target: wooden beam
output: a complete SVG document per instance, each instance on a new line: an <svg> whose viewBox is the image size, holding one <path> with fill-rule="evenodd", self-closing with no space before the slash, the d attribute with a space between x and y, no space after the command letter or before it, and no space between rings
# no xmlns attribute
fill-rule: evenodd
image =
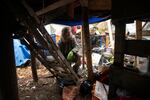
<svg viewBox="0 0 150 100"><path fill-rule="evenodd" d="M115 24L115 46L114 59L114 63L117 63L118 65L118 63L123 66L124 62L124 56L125 42L125 23L121 23L121 21L119 24L119 22Z"/></svg>
<svg viewBox="0 0 150 100"><path fill-rule="evenodd" d="M0 68L1 66L0 73L0 93L2 94L0 94L2 98L2 100L19 100L18 94L17 77L16 71L14 52L13 40L11 35L13 34L9 33L1 33L0 36L0 47L1 45L0 54Z"/></svg>
<svg viewBox="0 0 150 100"><path fill-rule="evenodd" d="M108 10L106 11L111 10L111 0L89 0L89 5L88 3L89 7L89 10L102 11Z"/></svg>
<svg viewBox="0 0 150 100"><path fill-rule="evenodd" d="M80 0L80 3L82 7L88 7L88 4L89 0Z"/></svg>
<svg viewBox="0 0 150 100"><path fill-rule="evenodd" d="M143 30L142 32L142 36L150 36L150 30Z"/></svg>
<svg viewBox="0 0 150 100"><path fill-rule="evenodd" d="M138 20L136 20L136 38L137 40L141 40L142 38L142 21Z"/></svg>
<svg viewBox="0 0 150 100"><path fill-rule="evenodd" d="M91 54L91 50L90 35L89 30L88 15L88 6L87 8L85 4L83 8L82 6L82 18L83 24L82 22L83 35L85 43L85 49L87 62L88 74L88 78L89 80L93 80L93 74L92 63Z"/></svg>
<svg viewBox="0 0 150 100"><path fill-rule="evenodd" d="M143 30L144 28L147 24L149 22L145 22L143 26L142 27Z"/></svg>
<svg viewBox="0 0 150 100"><path fill-rule="evenodd" d="M120 65L120 68L121 70L124 64L124 55L125 41L125 23L123 22L116 22L115 25L115 45L114 60L114 65ZM111 100L116 100L117 98L116 93L117 87L114 83L113 85L113 81L112 78L113 80L112 72L110 72L109 78L110 76L109 85L109 91L108 98Z"/></svg>
<svg viewBox="0 0 150 100"><path fill-rule="evenodd" d="M84 69L85 67L85 62L84 64L85 58L85 42L84 39L85 41L84 36L83 32L84 34L83 30L83 28L81 34L81 39L82 51L82 65Z"/></svg>
<svg viewBox="0 0 150 100"><path fill-rule="evenodd" d="M74 3L70 3L67 8L67 11L70 18L73 19L74 17Z"/></svg>
<svg viewBox="0 0 150 100"><path fill-rule="evenodd" d="M138 20L136 20L136 39L138 40L142 40L142 21ZM135 60L134 65L135 67L140 65L138 65L139 60L140 59L136 56L135 55Z"/></svg>
<svg viewBox="0 0 150 100"><path fill-rule="evenodd" d="M143 57L145 56L146 57L150 55L150 41L144 40L126 40L125 48L127 49L124 49L124 53L127 54L131 55L135 55Z"/></svg>
<svg viewBox="0 0 150 100"><path fill-rule="evenodd" d="M43 9L36 12L37 15L39 16L47 13L51 11L66 5L71 3L75 1L76 0L59 0L59 1L50 5Z"/></svg>

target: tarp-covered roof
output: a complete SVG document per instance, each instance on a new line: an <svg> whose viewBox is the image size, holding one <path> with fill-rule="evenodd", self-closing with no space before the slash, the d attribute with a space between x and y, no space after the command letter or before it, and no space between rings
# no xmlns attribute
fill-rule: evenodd
<svg viewBox="0 0 150 100"><path fill-rule="evenodd" d="M26 0L27 2L41 20L45 24L55 23L56 24L60 24L72 26L77 25L81 25L82 23L82 9L80 0L46 0L42 1L40 0ZM110 10L111 0L93 0L91 1L89 0L88 8L89 22L90 24L100 22L106 20L110 14Z"/></svg>
<svg viewBox="0 0 150 100"><path fill-rule="evenodd" d="M23 0L25 1L26 1L28 5L32 8L39 18L45 25L47 24L54 23L68 25L72 26L81 24L82 14L82 9L80 1L83 1L81 0ZM89 23L94 23L104 21L106 16L110 16L110 14L114 22L115 20L130 19L132 20L136 18L141 19L146 19L148 15L149 17L150 15L150 10L147 8L149 7L147 2L144 0L143 2L135 0L135 4L129 3L129 0L122 1L118 0L88 0L89 4L88 6L89 10ZM18 30L18 28L20 28L19 24L21 24L15 19L19 19L14 17L16 17L15 14L21 15L19 11L21 11L20 9L22 5L21 4L16 2L21 2L22 0L2 0L0 5L1 11L1 23L3 24L3 28L0 31L8 33L11 32ZM37 13L39 12L43 12L46 11L45 13ZM13 9L10 8L13 7L17 7ZM8 22L9 22L9 24L5 23ZM12 5L12 6L9 5L13 4ZM143 5L146 4L148 5ZM9 26L9 31L8 29Z"/></svg>
<svg viewBox="0 0 150 100"><path fill-rule="evenodd" d="M82 25L82 21L80 20L71 20L73 21L69 20L61 20L57 19L59 20L53 20L51 23L59 24L71 26ZM89 21L88 19L89 23L90 24L101 22L106 20L109 19L109 16L103 18L97 17L93 17L89 18Z"/></svg>

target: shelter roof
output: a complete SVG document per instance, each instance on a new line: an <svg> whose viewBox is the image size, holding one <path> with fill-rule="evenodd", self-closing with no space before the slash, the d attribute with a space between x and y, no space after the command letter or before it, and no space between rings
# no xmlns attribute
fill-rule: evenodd
<svg viewBox="0 0 150 100"><path fill-rule="evenodd" d="M131 0L25 0L30 7L32 8L39 18L41 22L45 23L43 24L55 23L73 25L77 24L81 24L82 12L81 2L79 1L88 1L89 16L89 20L96 18L96 20L93 20L91 21L92 23L102 21L106 20L103 18L110 18L110 17L114 20L112 21L122 20L122 19L129 22L132 21L134 20L132 19L145 19L143 20L149 19L150 13L149 5L148 0L142 0L142 2L139 0L132 0L132 3ZM0 4L0 8L1 12L0 21L4 28L1 28L0 32L7 31L9 26L9 31L13 31L19 28L16 21L17 20L16 16L13 15L13 12L17 13L19 15L16 11L11 9L10 6L11 2L14 6L14 7L18 4L20 4L16 2L20 2L23 0L2 0Z"/></svg>

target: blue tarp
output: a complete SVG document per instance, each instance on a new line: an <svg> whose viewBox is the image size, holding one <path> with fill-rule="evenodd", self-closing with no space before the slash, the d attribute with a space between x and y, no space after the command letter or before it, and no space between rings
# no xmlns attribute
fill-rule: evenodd
<svg viewBox="0 0 150 100"><path fill-rule="evenodd" d="M30 52L26 46L22 44L21 43L19 39L14 39L13 42L14 42L14 46L15 60L16 66L20 66L26 63L26 61L30 60ZM66 25L72 26L81 25L82 23L81 19L80 21L76 20L71 21L63 20L65 21L61 20L57 20L59 19L55 20L51 23L54 23ZM104 18L95 17L89 18L89 24L96 23L97 22L101 22L106 20L110 17L109 16ZM52 35L52 37L54 41L55 43L56 41L55 39L56 37Z"/></svg>
<svg viewBox="0 0 150 100"><path fill-rule="evenodd" d="M20 66L24 65L27 61L31 59L30 52L29 50L25 45L21 44L20 40L18 39L13 39L14 49L15 58L15 62L16 66ZM51 35L54 42L56 43L56 36L57 35L53 34Z"/></svg>
<svg viewBox="0 0 150 100"><path fill-rule="evenodd" d="M15 62L16 66L20 66L26 63L26 61L30 60L30 52L26 46L22 44L21 43L19 39L13 39L14 49L15 58Z"/></svg>
<svg viewBox="0 0 150 100"><path fill-rule="evenodd" d="M73 26L82 25L82 21L80 20L71 20L73 21L69 20L68 21L66 20L60 20L56 19L58 20L53 20L52 23L60 24L64 25ZM104 21L110 18L110 16L106 16L108 17L101 18L97 17L93 17L89 18L88 22L89 20L89 24L91 24Z"/></svg>

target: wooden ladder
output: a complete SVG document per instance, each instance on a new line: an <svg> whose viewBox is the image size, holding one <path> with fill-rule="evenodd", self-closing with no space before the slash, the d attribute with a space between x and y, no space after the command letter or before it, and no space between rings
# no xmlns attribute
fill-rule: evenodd
<svg viewBox="0 0 150 100"><path fill-rule="evenodd" d="M22 15L22 19L23 25L24 23L28 30L28 32L26 32L24 36L24 40L29 44L29 48L32 49L32 50L34 54L41 62L54 76L59 77L65 76L69 77L75 81L76 83L79 82L79 79L77 75L73 70L71 66L62 54L61 52L54 42L52 38L48 33L44 27L44 25L41 25L41 24L38 18L33 10L27 5L25 1L22 2L22 3L25 8L25 10L28 12L24 13L29 15ZM57 62L58 60L59 65L58 65L62 70L58 71L56 67L52 66L53 65L44 58L46 58L42 51L43 50L38 49L34 41L33 40L32 36L34 36L34 37L43 47L47 49L50 54L54 57Z"/></svg>

